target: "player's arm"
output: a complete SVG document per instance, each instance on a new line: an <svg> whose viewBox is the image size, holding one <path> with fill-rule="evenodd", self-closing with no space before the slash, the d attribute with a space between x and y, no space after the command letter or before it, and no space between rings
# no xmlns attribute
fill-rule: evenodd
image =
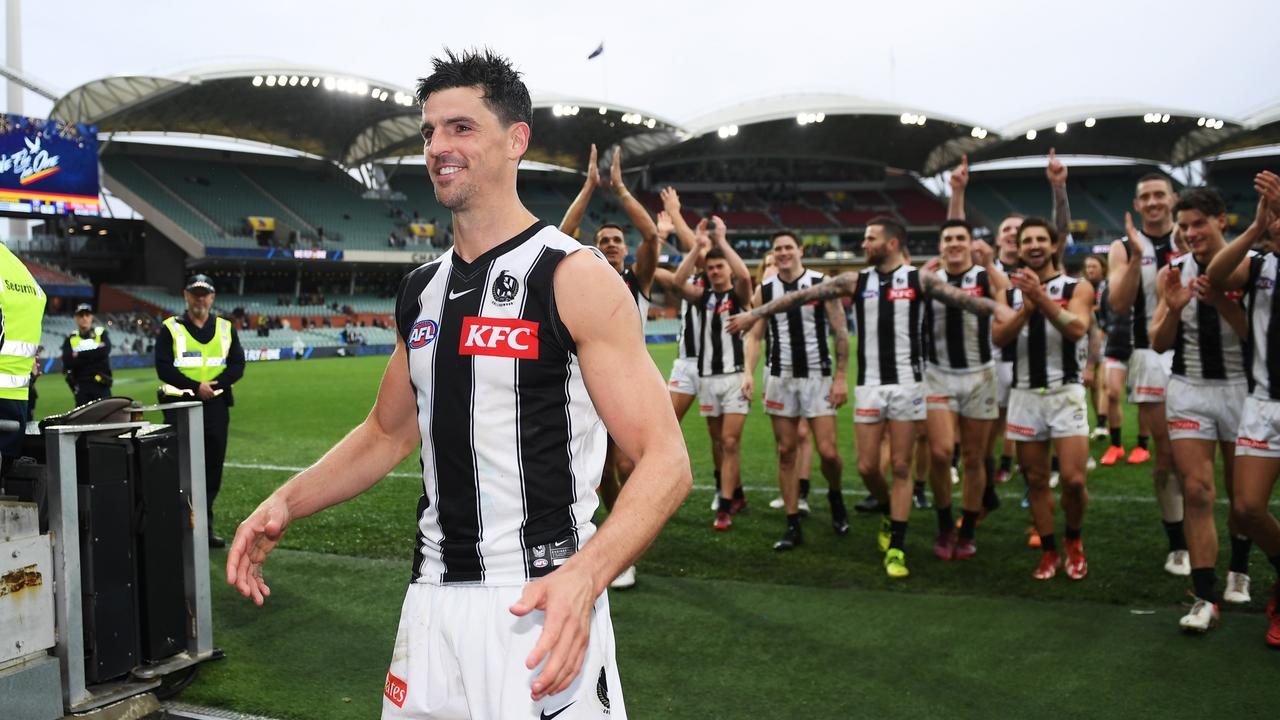
<svg viewBox="0 0 1280 720"><path fill-rule="evenodd" d="M1052 219L1059 239L1057 256L1060 260L1064 256L1070 234L1071 217L1068 199L1067 186L1068 171L1065 165L1057 159L1055 149L1051 147L1046 171L1046 175L1051 189L1052 201Z"/></svg>
<svg viewBox="0 0 1280 720"><path fill-rule="evenodd" d="M992 341L998 346L1004 346L1015 340L1017 335L1025 325L1031 315L1031 308L1024 298L1023 307L1015 312L1009 304L1006 292L997 292L996 297L997 304L1009 310L1009 314L1002 317L998 316L993 319L992 326Z"/></svg>
<svg viewBox="0 0 1280 720"><path fill-rule="evenodd" d="M744 359L745 363L744 376L754 378L761 352L764 324L753 321L746 333L744 345ZM752 295L751 307L759 307L762 303L762 291L758 286ZM730 332L741 332L741 329L734 330L730 323Z"/></svg>
<svg viewBox="0 0 1280 720"><path fill-rule="evenodd" d="M420 440L417 418L416 395L410 382L405 344L398 337L396 347L387 364L374 405L368 416L313 465L294 476L269 496L238 527L227 556L226 579L243 595L260 606L271 591L262 576L262 565L290 523L358 495L379 481L416 448Z"/></svg>
<svg viewBox="0 0 1280 720"><path fill-rule="evenodd" d="M969 170L967 154L962 154L961 163L952 171L949 181L952 190L949 202L947 219L965 219L965 195L969 177Z"/></svg>
<svg viewBox="0 0 1280 720"><path fill-rule="evenodd" d="M1093 287L1087 280L1082 280L1077 283L1066 308L1061 307L1042 292L1036 302L1038 309L1063 336L1069 342L1078 342L1088 331L1091 320L1090 307L1093 300Z"/></svg>
<svg viewBox="0 0 1280 720"><path fill-rule="evenodd" d="M748 311L731 317L726 325L729 332L744 332L763 318L787 312L791 309L816 301L823 301L847 295L851 296L857 283L857 274L850 271L831 278L805 289L787 293L765 304L755 306Z"/></svg>
<svg viewBox="0 0 1280 720"><path fill-rule="evenodd" d="M703 231L705 224L705 220L699 223L699 240L693 249L685 254L672 277L673 290L689 302L695 302L702 299L705 288L690 286L689 281L699 263L703 263L710 246L710 242Z"/></svg>
<svg viewBox="0 0 1280 720"><path fill-rule="evenodd" d="M849 357L850 344L844 306L839 298L825 300L825 307L829 325L833 335L836 360L836 365L832 380L832 386L828 399L833 408L838 408L847 402L848 396L847 372Z"/></svg>
<svg viewBox="0 0 1280 720"><path fill-rule="evenodd" d="M658 262L660 241L657 225L642 205L627 188L622 177L621 152L620 146L615 146L610 171L610 184L630 222L640 234L641 240L636 252L636 260L633 266L642 294L648 296L654 273Z"/></svg>
<svg viewBox="0 0 1280 720"><path fill-rule="evenodd" d="M928 298L935 299L949 306L981 316L991 316L997 313L999 306L993 299L971 295L945 281L933 272L921 272L919 276L924 295Z"/></svg>
<svg viewBox="0 0 1280 720"><path fill-rule="evenodd" d="M1213 258L1205 272L1211 285L1221 290L1237 290L1245 287L1249 280L1251 264L1247 254L1257 239L1261 237L1280 208L1280 176L1265 170L1255 177L1255 188L1260 195L1254 220L1244 232L1233 240Z"/></svg>
<svg viewBox="0 0 1280 720"><path fill-rule="evenodd" d="M677 241L677 246L681 253L691 252L695 245L695 234L683 217L681 210L681 203L677 192L674 188L666 187L661 190L660 195L664 209L674 226L674 230Z"/></svg>
<svg viewBox="0 0 1280 720"><path fill-rule="evenodd" d="M600 182L597 160L597 149L592 143L587 168L587 175L582 188L569 207L560 225L560 231L571 237L575 237L594 191Z"/></svg>
<svg viewBox="0 0 1280 720"><path fill-rule="evenodd" d="M555 299L563 322L575 341L586 387L613 440L636 465L609 515L592 540L553 573L527 584L520 599L510 610L520 616L539 608L545 612L542 632L525 664L531 670L546 661L532 684L534 700L565 690L579 673L586 649L593 605L608 583L643 552L689 493L692 480L687 451L662 378L647 351L633 302L614 271L590 253L575 253L560 263L555 275Z"/></svg>
<svg viewBox="0 0 1280 720"><path fill-rule="evenodd" d="M712 216L711 225L711 234L714 245L720 248L728 263L734 280L735 291L739 298L744 299L744 307L752 294L752 287L750 270L737 252L727 240L727 228L723 220L718 216Z"/></svg>
<svg viewBox="0 0 1280 720"><path fill-rule="evenodd" d="M1130 310L1135 300L1140 282L1140 272L1142 257L1144 250L1143 240L1133 223L1131 213L1125 212L1125 227L1132 255L1126 250L1123 242L1119 240L1113 241L1110 248L1108 262L1109 271L1108 276L1109 298L1113 310L1117 313L1124 313Z"/></svg>
<svg viewBox="0 0 1280 720"><path fill-rule="evenodd" d="M1169 266L1159 271L1156 290L1157 296L1157 305L1154 311L1149 335L1151 347L1155 352L1164 352L1172 348L1176 341L1177 329L1180 324L1182 311L1191 299L1191 288L1182 286L1180 268Z"/></svg>

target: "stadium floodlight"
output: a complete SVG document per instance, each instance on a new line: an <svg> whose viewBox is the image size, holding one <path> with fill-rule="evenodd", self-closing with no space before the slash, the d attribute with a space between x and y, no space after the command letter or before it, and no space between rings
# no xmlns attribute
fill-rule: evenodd
<svg viewBox="0 0 1280 720"><path fill-rule="evenodd" d="M289 81L289 86L296 86L299 80L298 76L290 76Z"/></svg>
<svg viewBox="0 0 1280 720"><path fill-rule="evenodd" d="M1224 121L1220 119L1215 121L1214 129L1222 129L1224 125Z"/></svg>
<svg viewBox="0 0 1280 720"><path fill-rule="evenodd" d="M822 123L825 119L825 113L821 112L817 112L815 116L815 122Z"/></svg>
<svg viewBox="0 0 1280 720"><path fill-rule="evenodd" d="M287 85L288 81L288 76L280 75L277 79L277 85L282 86Z"/></svg>
<svg viewBox="0 0 1280 720"><path fill-rule="evenodd" d="M385 102L389 96L388 91L384 90L379 93L379 100Z"/></svg>
<svg viewBox="0 0 1280 720"><path fill-rule="evenodd" d="M600 115L606 115L607 113L607 107L603 106L601 106L598 111Z"/></svg>
<svg viewBox="0 0 1280 720"><path fill-rule="evenodd" d="M1055 125L1055 131L1059 134L1064 134L1068 128L1068 123L1061 121Z"/></svg>
<svg viewBox="0 0 1280 720"><path fill-rule="evenodd" d="M264 80L262 76L255 76L252 81L252 85L255 87L259 87L263 84ZM1203 118L1201 118L1201 123L1203 126Z"/></svg>
<svg viewBox="0 0 1280 720"><path fill-rule="evenodd" d="M1204 127L1206 124L1206 118L1202 116L1198 118L1197 123L1198 127Z"/></svg>
<svg viewBox="0 0 1280 720"><path fill-rule="evenodd" d="M108 231L105 229L100 229L97 234L101 236L104 236L108 234Z"/></svg>
<svg viewBox="0 0 1280 720"><path fill-rule="evenodd" d="M925 125L927 117L922 114L917 117L916 125L921 126Z"/></svg>
<svg viewBox="0 0 1280 720"><path fill-rule="evenodd" d="M657 122L655 118L650 118L644 123L648 128L653 129L656 127Z"/></svg>
<svg viewBox="0 0 1280 720"><path fill-rule="evenodd" d="M276 76L267 76L265 79L265 84L269 87L274 87L276 83Z"/></svg>
<svg viewBox="0 0 1280 720"><path fill-rule="evenodd" d="M1030 141L1036 140L1037 135L1037 131L1034 129L1032 129L1027 131L1026 135L1026 139Z"/></svg>
<svg viewBox="0 0 1280 720"><path fill-rule="evenodd" d="M356 84L356 94L364 94L368 92L369 88L367 84L363 81L358 81Z"/></svg>
<svg viewBox="0 0 1280 720"><path fill-rule="evenodd" d="M370 92L370 97L376 99L380 96L381 92L382 92L380 88L374 87Z"/></svg>
<svg viewBox="0 0 1280 720"><path fill-rule="evenodd" d="M1162 123L1167 123L1169 122L1171 117L1170 114L1166 113L1162 115L1161 120Z"/></svg>
<svg viewBox="0 0 1280 720"><path fill-rule="evenodd" d="M332 76L328 76L323 79L323 84L326 90L333 91L336 87L336 80Z"/></svg>
<svg viewBox="0 0 1280 720"><path fill-rule="evenodd" d="M1096 118L1092 117L1088 117L1084 122L1084 126L1087 128L1093 128L1096 124Z"/></svg>
<svg viewBox="0 0 1280 720"><path fill-rule="evenodd" d="M731 136L736 136L738 133L738 127L735 123L735 125L729 125L729 132Z"/></svg>
<svg viewBox="0 0 1280 720"><path fill-rule="evenodd" d="M578 115L580 111L580 107L576 105L573 105L571 111L571 115L575 115L574 116Z"/></svg>
<svg viewBox="0 0 1280 720"><path fill-rule="evenodd" d="M555 104L552 108L552 112L553 116L557 117L561 117L563 114L563 107L559 104Z"/></svg>
<svg viewBox="0 0 1280 720"><path fill-rule="evenodd" d="M805 113L799 113L796 117L796 121L800 126L806 125L809 121L809 116Z"/></svg>
<svg viewBox="0 0 1280 720"><path fill-rule="evenodd" d="M912 113L903 113L900 117L900 122L905 125L914 123L915 117Z"/></svg>

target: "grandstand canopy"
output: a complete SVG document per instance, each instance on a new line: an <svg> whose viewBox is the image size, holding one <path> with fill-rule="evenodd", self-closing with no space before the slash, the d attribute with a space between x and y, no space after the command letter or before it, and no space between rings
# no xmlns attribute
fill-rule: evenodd
<svg viewBox="0 0 1280 720"><path fill-rule="evenodd" d="M420 114L410 89L382 81L321 68L289 66L230 66L206 68L168 76L121 76L101 78L75 88L57 101L50 116L69 122L96 124L102 133L159 132L227 137L279 146L353 166L382 157L421 153ZM678 140L677 130L671 123L631 108L608 106L586 99L549 96L535 98L534 143L528 159L567 166L580 165L591 142L603 147L619 142L634 152L643 152Z"/></svg>

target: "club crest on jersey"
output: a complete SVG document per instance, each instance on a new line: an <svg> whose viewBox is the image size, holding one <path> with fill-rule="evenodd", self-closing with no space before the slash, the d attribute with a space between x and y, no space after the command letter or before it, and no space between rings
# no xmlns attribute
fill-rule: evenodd
<svg viewBox="0 0 1280 720"><path fill-rule="evenodd" d="M519 281L504 269L494 281L491 290L491 294L495 303L501 306L507 305L513 302L519 291L520 286Z"/></svg>
<svg viewBox="0 0 1280 720"><path fill-rule="evenodd" d="M436 337L438 333L438 324L433 320L429 319L425 319L417 322L413 325L407 341L407 346L411 349L419 349L431 343Z"/></svg>
<svg viewBox="0 0 1280 720"><path fill-rule="evenodd" d="M501 357L520 359L537 359L539 355L539 340L538 333L539 323L520 319L479 317L466 317L463 321L458 352L462 355Z"/></svg>

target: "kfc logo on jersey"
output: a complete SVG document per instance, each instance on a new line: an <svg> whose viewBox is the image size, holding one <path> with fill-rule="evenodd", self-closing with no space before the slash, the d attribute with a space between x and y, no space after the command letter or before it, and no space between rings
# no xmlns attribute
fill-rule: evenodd
<svg viewBox="0 0 1280 720"><path fill-rule="evenodd" d="M524 359L538 359L539 353L538 322L517 319L477 317L465 317L463 323L459 347L459 354Z"/></svg>
<svg viewBox="0 0 1280 720"><path fill-rule="evenodd" d="M407 341L407 344L410 349L419 349L429 344L434 340L438 333L438 325L434 320L428 319L424 319L419 321L413 325Z"/></svg>
<svg viewBox="0 0 1280 720"><path fill-rule="evenodd" d="M893 288L888 291L888 298L890 301L903 300L914 300L916 296L915 288Z"/></svg>
<svg viewBox="0 0 1280 720"><path fill-rule="evenodd" d="M968 287L962 288L963 292L971 296L978 297L984 297L985 293L983 287L979 286L972 286Z"/></svg>
<svg viewBox="0 0 1280 720"><path fill-rule="evenodd" d="M384 696L399 708L402 708L407 696L407 685L405 681L388 672L386 678L384 685Z"/></svg>

